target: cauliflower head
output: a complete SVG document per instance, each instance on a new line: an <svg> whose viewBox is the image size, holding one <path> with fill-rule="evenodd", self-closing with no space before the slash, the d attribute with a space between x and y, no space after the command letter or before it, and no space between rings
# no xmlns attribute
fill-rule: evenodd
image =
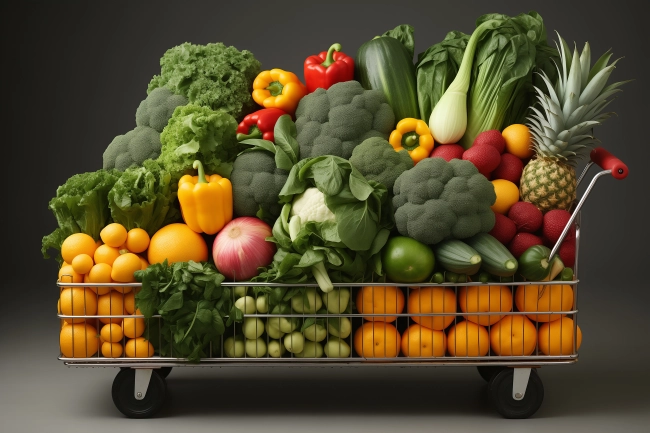
<svg viewBox="0 0 650 433"><path fill-rule="evenodd" d="M147 126L161 133L173 114L176 107L188 104L188 100L185 96L173 94L169 89L160 87L152 90L146 98L139 105L136 112L136 126Z"/></svg>
<svg viewBox="0 0 650 433"><path fill-rule="evenodd" d="M296 110L296 119L297 139L300 146L300 157L303 159L325 155L331 155L349 159L354 148L368 138L377 137L387 139L395 124L395 114L380 90L365 90L358 81L351 80L334 84L327 90L320 88L302 98Z"/></svg>
<svg viewBox="0 0 650 433"><path fill-rule="evenodd" d="M315 187L311 187L295 197L294 198L289 216L299 216L302 224L306 224L308 222L316 222L335 221L336 219L335 215L327 206L325 202L325 195Z"/></svg>
<svg viewBox="0 0 650 433"><path fill-rule="evenodd" d="M363 141L361 144L355 147L349 160L352 165L359 170L366 179L375 181L383 184L391 192L395 181L401 173L413 167L414 165L413 161L406 150L397 152L390 144L387 140L379 137L373 137Z"/></svg>
<svg viewBox="0 0 650 433"><path fill-rule="evenodd" d="M497 198L492 183L469 161L453 159L449 162L441 158L427 158L416 164L413 168L402 173L395 182L393 202L396 226L400 234L411 237L425 244L432 245L447 239L465 239L481 232L489 232L495 224L495 215L491 208Z"/></svg>

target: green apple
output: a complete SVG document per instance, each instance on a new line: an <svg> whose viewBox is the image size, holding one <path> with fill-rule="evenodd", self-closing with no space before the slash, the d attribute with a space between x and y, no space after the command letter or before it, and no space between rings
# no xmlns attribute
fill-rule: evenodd
<svg viewBox="0 0 650 433"><path fill-rule="evenodd" d="M261 338L257 338L255 339L246 339L245 346L246 356L257 358L266 356L267 350L267 346L265 340Z"/></svg>
<svg viewBox="0 0 650 433"><path fill-rule="evenodd" d="M253 317L248 317L243 319L242 330L243 334L247 339L251 339L253 340L259 338L263 333L265 329L265 325L263 321L259 318Z"/></svg>
<svg viewBox="0 0 650 433"><path fill-rule="evenodd" d="M237 299L241 297L246 296L248 292L248 287L244 286L237 286L233 288L233 292L235 299Z"/></svg>
<svg viewBox="0 0 650 433"><path fill-rule="evenodd" d="M302 352L305 344L305 339L302 333L294 331L284 336L284 340L283 340L285 348L290 352L296 354Z"/></svg>
<svg viewBox="0 0 650 433"><path fill-rule="evenodd" d="M339 338L333 337L328 340L323 349L326 356L332 358L339 358L350 357L351 351L350 347L347 342Z"/></svg>
<svg viewBox="0 0 650 433"><path fill-rule="evenodd" d="M242 335L227 337L223 344L224 350L225 355L230 358L243 357L245 352L245 343Z"/></svg>
<svg viewBox="0 0 650 433"><path fill-rule="evenodd" d="M285 347L279 340L274 339L269 341L268 348L268 353L271 357L275 358L279 358L286 352L286 348Z"/></svg>
<svg viewBox="0 0 650 433"><path fill-rule="evenodd" d="M300 319L296 317L270 317L266 320L272 324L270 325L276 328L281 332L288 333L294 331L300 324Z"/></svg>
<svg viewBox="0 0 650 433"><path fill-rule="evenodd" d="M334 314L340 314L344 312L347 308L349 303L350 297L350 290L346 288L336 288L328 293L321 293L322 300L327 309L328 312Z"/></svg>
<svg viewBox="0 0 650 433"><path fill-rule="evenodd" d="M278 339L282 338L285 334L284 332L280 331L279 326L279 321L277 320L274 321L270 319L269 318L266 322L265 326L265 330L271 339Z"/></svg>
<svg viewBox="0 0 650 433"><path fill-rule="evenodd" d="M291 298L291 306L295 312L300 313L308 313L313 314L317 312L322 306L323 302L318 292L319 289L312 287L305 289L304 293L299 293L295 295Z"/></svg>
<svg viewBox="0 0 650 433"><path fill-rule="evenodd" d="M269 299L269 295L263 294L265 295L258 295L257 299L256 300L256 308L258 313L264 314L268 313L269 309L269 305L268 303Z"/></svg>
<svg viewBox="0 0 650 433"><path fill-rule="evenodd" d="M254 298L250 296L244 296L239 298L235 301L234 305L239 309L245 314L253 314L257 312L256 306L256 302Z"/></svg>
<svg viewBox="0 0 650 433"><path fill-rule="evenodd" d="M346 317L335 318L328 318L328 332L335 337L343 338L347 338L351 334L352 326L351 321Z"/></svg>
<svg viewBox="0 0 650 433"><path fill-rule="evenodd" d="M320 324L314 323L303 330L303 334L307 340L315 342L319 342L323 340L327 337L327 330L322 326Z"/></svg>
<svg viewBox="0 0 650 433"><path fill-rule="evenodd" d="M306 341L304 344L304 349L300 352L295 354L295 357L302 358L319 358L323 356L324 350L320 342Z"/></svg>

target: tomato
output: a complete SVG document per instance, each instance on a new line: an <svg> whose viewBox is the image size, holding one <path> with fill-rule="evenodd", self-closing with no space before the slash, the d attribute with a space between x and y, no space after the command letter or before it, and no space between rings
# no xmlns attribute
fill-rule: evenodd
<svg viewBox="0 0 650 433"><path fill-rule="evenodd" d="M382 252L382 262L383 268L387 276L392 282L399 283L414 283L426 281L433 272L435 263L434 254L430 247L414 239L404 236L396 236L389 239Z"/></svg>

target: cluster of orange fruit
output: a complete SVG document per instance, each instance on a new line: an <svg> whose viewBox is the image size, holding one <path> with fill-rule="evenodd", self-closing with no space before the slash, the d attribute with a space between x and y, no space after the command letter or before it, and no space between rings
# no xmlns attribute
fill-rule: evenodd
<svg viewBox="0 0 650 433"><path fill-rule="evenodd" d="M60 314L68 316L121 316L113 317L87 318L83 317L61 319L60 343L61 353L64 357L76 358L93 356L99 352L106 357L147 357L153 355L153 345L143 337L145 330L145 321L140 312L135 307L135 293L132 286L74 286L68 287L62 286L57 308ZM136 228L127 231L123 224L111 223L102 229L100 236L101 240L97 242L89 235L82 233L75 233L65 239L61 247L61 254L64 261L58 273L60 283L130 283L135 281L134 272L146 268L149 264L142 254L146 252L150 242L150 237L144 229ZM135 317L120 317L131 315Z"/></svg>
<svg viewBox="0 0 650 433"><path fill-rule="evenodd" d="M386 286L365 286L357 293L356 306L361 314L377 314L373 316L364 316L364 323L355 331L354 346L357 355L368 358L390 358L402 355L408 357L440 357L448 355L466 357L485 356L491 354L498 356L530 356L537 348L540 354L553 356L573 354L580 346L583 337L579 326L575 339L573 319L562 314L534 314L546 311L567 311L572 308L574 300L573 291L570 285L520 285L514 291L509 286L495 285L459 287L458 292L449 287L425 287L408 289L408 300L400 287ZM410 325L401 333L394 323L405 308ZM496 313L473 315L470 313ZM515 307L520 314L513 314Z"/></svg>

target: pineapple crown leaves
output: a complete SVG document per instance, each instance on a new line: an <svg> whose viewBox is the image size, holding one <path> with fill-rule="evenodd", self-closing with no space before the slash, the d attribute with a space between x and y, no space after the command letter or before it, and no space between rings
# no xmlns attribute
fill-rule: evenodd
<svg viewBox="0 0 650 433"><path fill-rule="evenodd" d="M544 71L539 72L546 86L546 92L535 86L540 109L531 106L532 115L528 119L536 152L539 156L555 159L560 159L572 164L589 152L599 141L592 136L591 129L611 116L613 112L602 112L612 101L611 96L618 92L622 91L619 87L632 80L617 82L607 86L607 82L619 59L609 64L612 55L610 49L598 59L591 68L591 52L589 44L585 43L584 48L580 54L574 44L573 54L564 39L556 32L561 43L555 42L560 55L561 68L556 62L558 77L554 86Z"/></svg>

